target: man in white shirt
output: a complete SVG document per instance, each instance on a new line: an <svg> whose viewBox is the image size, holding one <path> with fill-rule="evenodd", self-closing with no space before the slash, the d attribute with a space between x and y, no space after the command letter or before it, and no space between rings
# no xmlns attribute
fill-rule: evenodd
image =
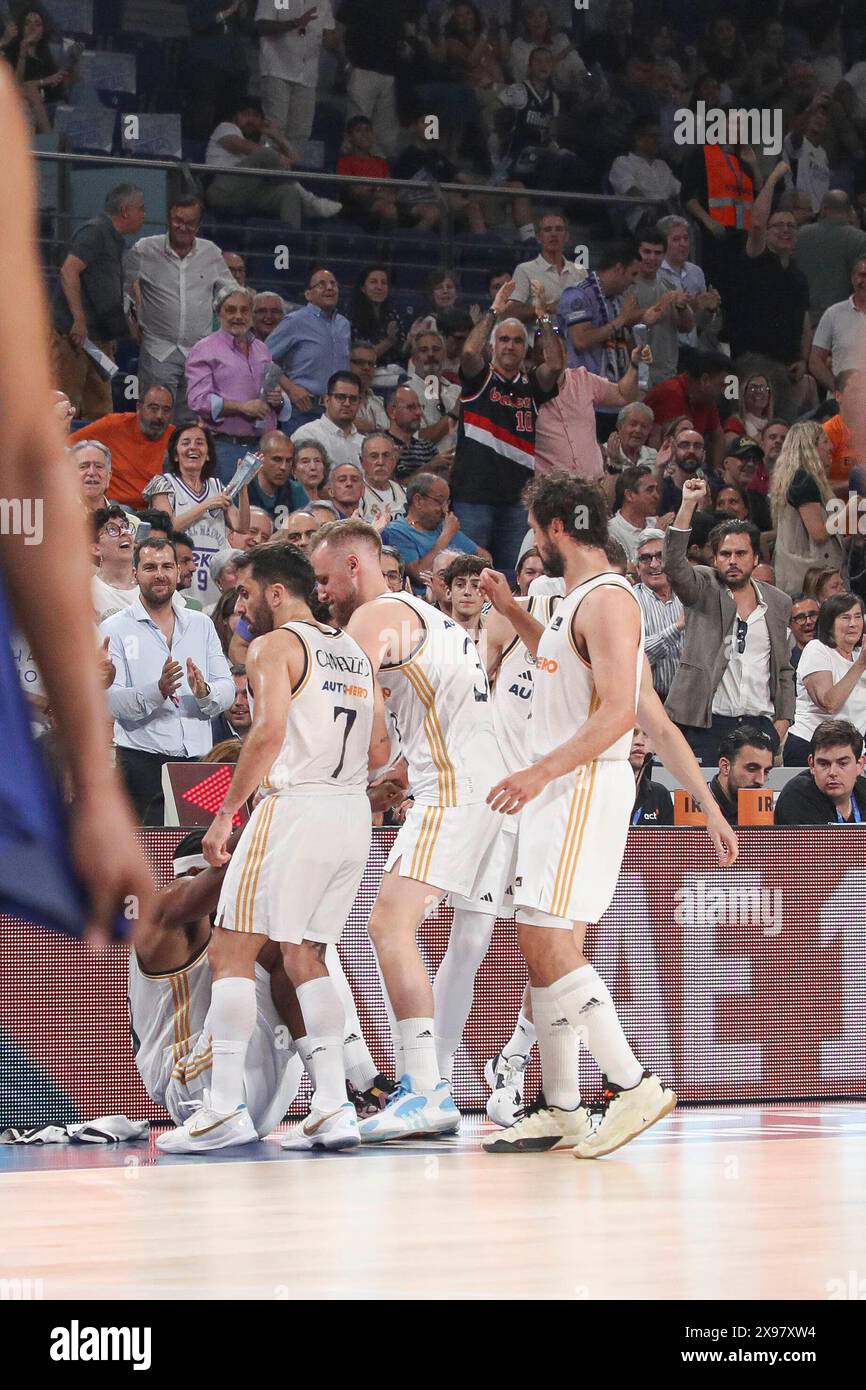
<svg viewBox="0 0 866 1390"><path fill-rule="evenodd" d="M690 245L689 225L685 218L672 214L661 219L657 225L666 238L665 254L658 273L664 289L680 289L686 296L696 321L690 331L679 333L679 344L718 351L718 334L721 327L720 296L717 290L708 288L702 267L688 260Z"/></svg>
<svg viewBox="0 0 866 1390"><path fill-rule="evenodd" d="M671 204L678 202L681 185L666 161L658 157L662 132L657 122L652 120L638 121L634 127L631 152L614 160L608 176L612 191L623 196L648 198L660 205L654 210L645 207L633 207L626 212L624 219L633 234L641 220L651 214L656 218L664 212L672 211Z"/></svg>
<svg viewBox="0 0 866 1390"><path fill-rule="evenodd" d="M371 388L377 365L375 346L367 340L355 340L351 345L349 361L350 368L361 380L361 400L355 423L359 431L363 434L388 429L388 417L384 400Z"/></svg>
<svg viewBox="0 0 866 1390"><path fill-rule="evenodd" d="M161 775L165 762L199 760L212 746L211 720L234 704L235 685L212 620L204 614L187 609L177 592L178 568L173 545L166 537L153 535L136 547L134 572L141 594L132 605L108 618L99 631L109 638L108 656L116 673L107 693L108 707L114 719L114 739L118 764L140 821L150 825L162 825L164 809Z"/></svg>
<svg viewBox="0 0 866 1390"><path fill-rule="evenodd" d="M803 109L795 115L792 127L783 141L782 158L790 167L785 183L788 188L807 194L811 202L812 213L816 215L822 207L822 202L830 187L830 175L828 157L823 145L829 119L826 104L819 98L808 100L803 98Z"/></svg>
<svg viewBox="0 0 866 1390"><path fill-rule="evenodd" d="M657 526L656 515L660 498L660 488L655 470L647 465L638 465L624 469L617 479L615 493L616 511L609 521L609 534L623 546L631 564L636 560L636 542L646 528ZM672 518L662 519L666 525Z"/></svg>
<svg viewBox="0 0 866 1390"><path fill-rule="evenodd" d="M555 308L563 291L586 278L587 271L564 257L564 249L568 234L568 224L564 215L558 212L544 213L535 226L542 252L534 259L517 264L513 274L514 290L506 308L506 315L519 318L522 322L534 322L535 314L532 304L531 283L539 280L544 288L545 298L551 310Z"/></svg>
<svg viewBox="0 0 866 1390"><path fill-rule="evenodd" d="M177 197L169 207L167 233L138 239L124 260L124 289L134 302L140 331L139 400L152 385L166 385L174 395L173 419L177 422L189 417L185 391L185 364L190 347L211 332L214 294L220 289L237 287L220 249L211 241L197 237L204 205L194 194Z"/></svg>
<svg viewBox="0 0 866 1390"><path fill-rule="evenodd" d="M259 212L276 216L289 227L296 229L301 226L303 212L319 217L335 216L342 206L339 202L317 196L294 181L263 178L256 174L236 175L222 174L218 171L245 167L290 170L296 158L288 143L265 118L261 103L251 98L244 98L243 103L233 114L234 119L222 122L213 130L206 149L205 163L217 171L206 191L207 205L215 209L242 212Z"/></svg>
<svg viewBox="0 0 866 1390"><path fill-rule="evenodd" d="M258 0L253 26L259 37L259 55L261 96L267 119L289 141L295 143L308 140L313 126L322 47L336 48L337 40L334 17L329 0L319 0L312 6L305 0Z"/></svg>
<svg viewBox="0 0 866 1390"><path fill-rule="evenodd" d="M373 524L387 511L389 521L405 514L406 506L406 495L404 489L392 479L399 457L398 449L388 433L371 433L364 437L361 452L361 461L364 472L365 486L359 509L362 519Z"/></svg>
<svg viewBox="0 0 866 1390"><path fill-rule="evenodd" d="M821 385L831 392L835 390L835 379L844 371L859 370L862 366L866 349L866 259L859 259L854 266L851 277L853 293L848 299L832 305L824 312L815 330L809 362L809 371Z"/></svg>
<svg viewBox="0 0 866 1390"><path fill-rule="evenodd" d="M298 440L314 441L325 448L332 470L345 462L360 466L363 436L354 423L361 401L361 381L355 373L337 372L329 379L324 397L324 414L320 419L301 425L292 436L292 442L297 448Z"/></svg>
<svg viewBox="0 0 866 1390"><path fill-rule="evenodd" d="M91 516L93 535L92 553L97 564L97 573L93 576L91 590L96 619L99 623L132 604L140 594L133 572L133 555L134 533L128 517L118 504L98 508Z"/></svg>
<svg viewBox="0 0 866 1390"><path fill-rule="evenodd" d="M439 446L441 452L448 451L456 440L460 388L458 384L448 381L443 374L446 352L445 338L438 331L425 329L415 334L410 341L411 356L407 365L408 379L401 383L415 391L421 406L421 436Z"/></svg>

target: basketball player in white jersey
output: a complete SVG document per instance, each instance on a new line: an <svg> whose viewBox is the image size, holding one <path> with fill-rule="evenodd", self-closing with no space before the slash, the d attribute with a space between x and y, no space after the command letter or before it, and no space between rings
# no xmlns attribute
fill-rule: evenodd
<svg viewBox="0 0 866 1390"><path fill-rule="evenodd" d="M212 1042L211 1104L189 1120L175 1141L175 1150L197 1152L202 1140L210 1147L246 1142L256 1134L242 1097L245 1059L255 1024L255 961L266 939L278 942L302 1012L314 1089L311 1112L301 1131L283 1141L284 1148L351 1147L360 1142L354 1106L347 1101L342 1056L344 1012L325 963L326 945L338 941L366 866L371 837L371 813L367 797L368 763L377 768L387 756L388 743L381 698L375 719L376 688L369 662L350 636L313 620L307 601L315 582L309 562L297 547L276 542L247 553L238 563L238 605L255 635L246 657L255 714L228 792L204 840L205 858L215 866L226 862L232 816L259 785L263 793L233 855L222 888L210 950L213 985L209 1019Z"/></svg>
<svg viewBox="0 0 866 1390"><path fill-rule="evenodd" d="M174 853L175 881L158 895L153 916L138 927L129 959L128 988L131 1039L136 1066L150 1097L168 1109L176 1125L181 1126L206 1104L212 1061L209 1009L211 1004L212 974L207 951L211 936L211 915L216 909L225 870L209 868L200 849L204 831L193 831L180 842ZM297 1094L304 1068L291 1040L304 1030L299 1009L276 944L266 941L255 963L255 1027L245 1060L244 1099L257 1136L263 1137L280 1122ZM166 1152L185 1151L174 1147L182 1127L157 1138L157 1147Z"/></svg>
<svg viewBox="0 0 866 1390"><path fill-rule="evenodd" d="M413 595L389 591L380 569L381 542L376 530L361 521L351 520L325 525L316 540L312 556L320 599L361 645L379 678L388 711L395 718L414 800L389 854L369 929L394 1018L397 1087L383 1111L360 1124L363 1140L373 1142L422 1134L443 1134L455 1131L460 1121L447 1081L441 1080L435 1045L434 1001L426 969L415 936L424 916L450 891L473 897L495 858L510 862L512 836L504 835L486 803L487 793L505 770L494 731L486 674L472 640L454 621Z"/></svg>
<svg viewBox="0 0 866 1390"><path fill-rule="evenodd" d="M610 1153L662 1118L677 1104L675 1094L642 1068L629 1046L607 988L582 951L586 925L599 920L611 902L619 874L634 798L634 783L628 759L634 722L647 730L663 762L700 801L721 864L731 864L737 856L737 838L712 803L695 759L654 693L643 657L643 630L639 606L627 580L612 572L606 555L607 519L604 497L595 487L560 472L532 481L525 495L536 545L549 572L564 571L566 592L537 647L531 730L534 764L503 779L490 793L490 804L507 815L520 814L515 895L519 942L529 970L533 1014L542 1066L545 1103L532 1109L510 1129L483 1145L490 1152L524 1152L569 1147L582 1159ZM595 1132L580 1097L577 1055L565 1022L581 1037L603 1074L608 1105Z"/></svg>
<svg viewBox="0 0 866 1390"><path fill-rule="evenodd" d="M453 917L447 949L434 980L437 1052L441 1074L450 1080L455 1055L472 1007L475 977L489 947L497 917L513 917L512 866L498 882L489 880L474 899L451 894ZM509 618L492 609L481 632L479 648L492 688L491 702L495 734L508 771L517 771L529 761L527 734L535 659ZM534 1037L531 1021L523 1011L515 1033L522 1028L527 1045L522 1055L516 1047L488 1063L484 1073L493 1092L488 1105L488 1114L498 1123L511 1124L522 1102L523 1072ZM525 614L537 619L530 631L539 634L550 615L556 599L517 599L516 621L526 631ZM454 592L458 579L457 571L470 564L474 557L459 557L448 570ZM479 610L486 597L482 588L475 599ZM457 605L452 613L460 621Z"/></svg>

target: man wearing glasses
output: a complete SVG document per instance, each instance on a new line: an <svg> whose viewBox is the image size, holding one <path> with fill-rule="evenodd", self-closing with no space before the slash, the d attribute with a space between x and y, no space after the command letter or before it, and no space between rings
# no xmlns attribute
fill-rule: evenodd
<svg viewBox="0 0 866 1390"><path fill-rule="evenodd" d="M272 357L283 369L282 388L288 393L293 407L292 421L296 427L318 419L322 413L322 398L334 373L349 369L351 328L347 318L337 312L339 288L336 278L325 266L313 266L304 295L307 306L283 318L266 341Z"/></svg>
<svg viewBox="0 0 866 1390"><path fill-rule="evenodd" d="M696 756L706 766L717 765L721 740L743 723L765 732L775 755L793 717L795 698L788 631L792 600L772 584L755 582L751 575L759 561L760 534L752 522L732 520L715 527L709 537L714 567L690 564L687 555L693 515L708 499L707 481L695 478L684 481L682 504L664 540L664 570L672 588L686 609L681 663L675 672L666 701L667 714L680 726Z"/></svg>
<svg viewBox="0 0 866 1390"><path fill-rule="evenodd" d="M299 441L316 443L324 447L332 472L341 465L349 463L361 468L361 447L364 437L354 423L360 407L362 390L360 378L352 372L342 371L333 374L328 381L324 401L325 410L321 418L301 426L292 433L293 444L297 447Z"/></svg>
<svg viewBox="0 0 866 1390"><path fill-rule="evenodd" d="M92 597L97 623L102 621L132 604L139 595L139 589L133 574L133 528L127 515L118 504L98 508L92 515L93 541L92 549L97 568L92 580Z"/></svg>
<svg viewBox="0 0 866 1390"><path fill-rule="evenodd" d="M651 527L642 531L635 544L638 581L634 588L643 616L645 635L645 652L651 668L654 688L661 699L665 700L681 660L685 622L685 612L681 601L674 592L663 567L664 551L664 531Z"/></svg>
<svg viewBox="0 0 866 1390"><path fill-rule="evenodd" d="M788 164L781 160L769 175L754 205L745 252L735 269L736 292L728 305L731 352L734 360L748 353L766 361L780 385L776 392L776 407L784 417L794 419L815 407L817 400L816 383L807 370L812 344L812 326L809 311L809 283L792 259L799 231L794 213L783 205L772 211L774 193L790 172Z"/></svg>
<svg viewBox="0 0 866 1390"><path fill-rule="evenodd" d="M185 394L185 362L190 349L212 330L213 298L220 289L237 287L218 245L198 236L203 212L202 202L194 193L179 197L169 207L167 233L138 239L124 260L124 288L135 307L140 351L138 374L141 398L151 385L168 386L174 398L174 422L184 421L189 415Z"/></svg>

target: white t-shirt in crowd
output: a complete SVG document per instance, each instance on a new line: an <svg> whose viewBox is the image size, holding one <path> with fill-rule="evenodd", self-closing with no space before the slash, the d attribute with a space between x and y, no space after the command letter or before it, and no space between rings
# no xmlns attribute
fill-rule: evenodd
<svg viewBox="0 0 866 1390"><path fill-rule="evenodd" d="M805 677L823 671L830 671L834 685L850 672L853 660L859 653L859 648L855 649L852 660L848 660L837 650L813 638L804 648L797 667L797 697L794 721L790 729L790 733L808 742L818 725L830 718L850 721L862 735L866 729L866 673L862 673L854 689L840 709L832 717L813 702L805 685Z"/></svg>
<svg viewBox="0 0 866 1390"><path fill-rule="evenodd" d="M323 32L335 29L335 20L329 0L319 0L314 7L306 0L284 0L278 5L275 0L258 0L254 19L283 21L299 19L310 10L315 10L315 17L307 22L303 32L296 29L286 29L285 33L259 37L260 74L311 88L317 88Z"/></svg>
<svg viewBox="0 0 866 1390"><path fill-rule="evenodd" d="M219 143L223 138L230 136L245 138L239 126L232 122L226 121L219 124L211 134L206 150L205 163L213 168L229 168L240 167L246 163L246 156L242 154L231 153Z"/></svg>
<svg viewBox="0 0 866 1390"><path fill-rule="evenodd" d="M135 585L128 589L110 585L96 573L91 580L92 599L98 623L131 605L139 596L139 586Z"/></svg>

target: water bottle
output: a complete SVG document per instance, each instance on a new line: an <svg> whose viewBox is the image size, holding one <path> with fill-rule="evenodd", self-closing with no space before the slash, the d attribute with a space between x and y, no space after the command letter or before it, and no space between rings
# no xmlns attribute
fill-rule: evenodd
<svg viewBox="0 0 866 1390"><path fill-rule="evenodd" d="M641 392L648 391L650 383L650 368L648 363L641 360L638 364L638 387ZM637 346L642 348L648 345L648 329L644 323L633 324L632 332Z"/></svg>
<svg viewBox="0 0 866 1390"><path fill-rule="evenodd" d="M265 368L262 385L259 395L261 400L266 401L267 395L279 386L282 370L278 364L272 362ZM259 432L264 432L267 426L267 418L255 421L255 429Z"/></svg>

